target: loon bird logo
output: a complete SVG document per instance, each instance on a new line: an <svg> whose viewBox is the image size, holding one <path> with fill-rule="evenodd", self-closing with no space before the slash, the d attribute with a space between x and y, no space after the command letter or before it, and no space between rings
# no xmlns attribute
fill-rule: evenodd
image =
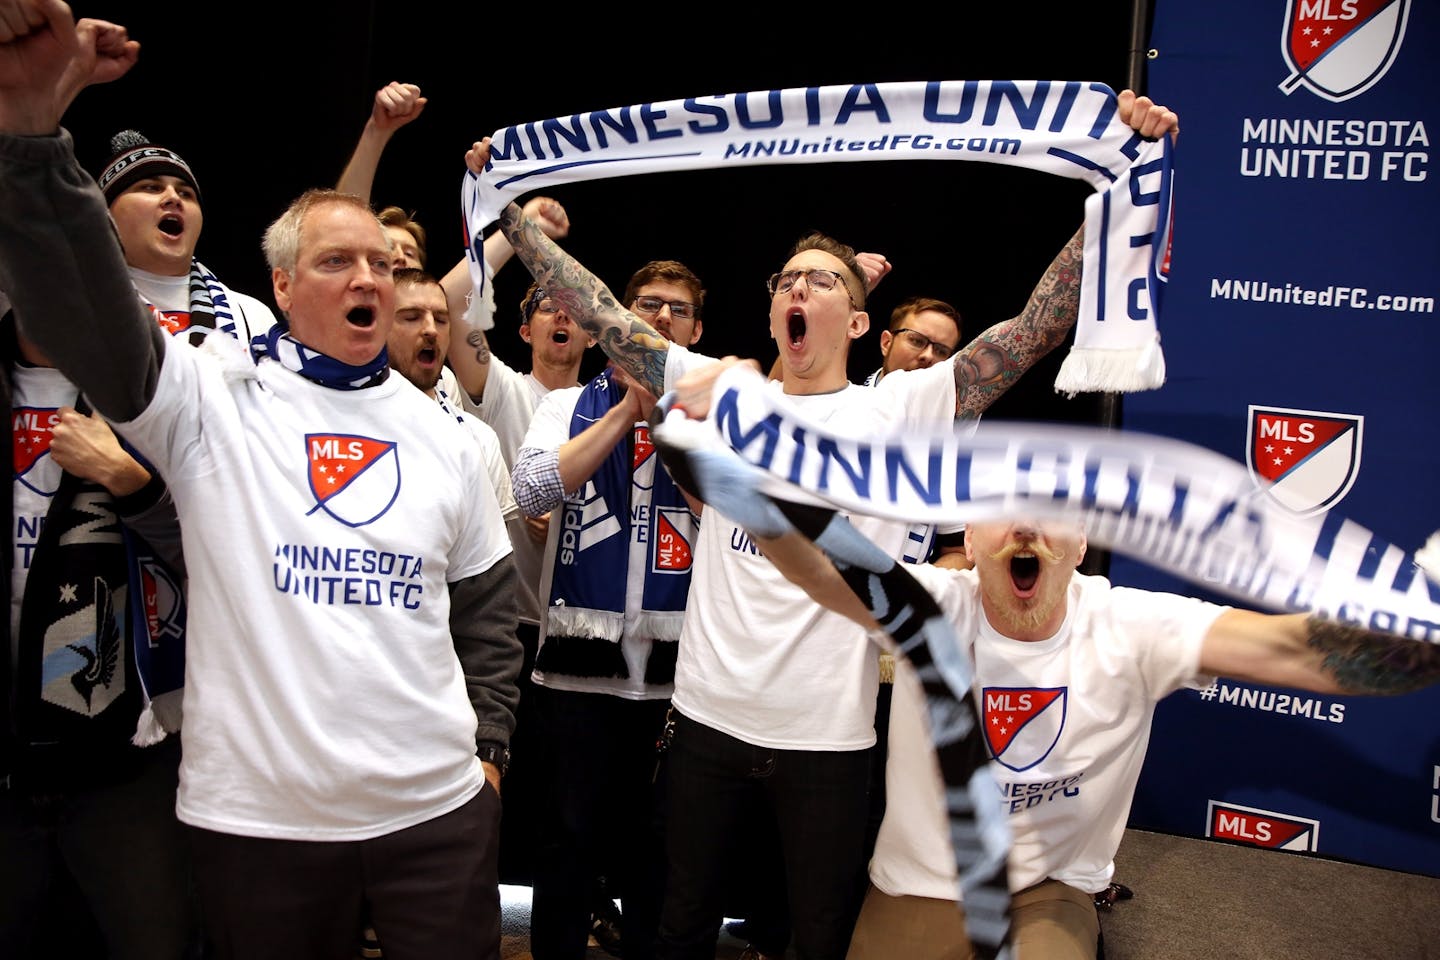
<svg viewBox="0 0 1440 960"><path fill-rule="evenodd" d="M1278 87L1286 96L1302 85L1316 95L1334 102L1345 101L1367 91L1385 75L1397 56L1404 37L1409 11L1409 0L1288 0L1281 46L1285 61L1292 72Z"/></svg>
<svg viewBox="0 0 1440 960"><path fill-rule="evenodd" d="M93 601L60 617L46 629L43 642L41 673L41 700L86 716L97 716L124 691L122 624L126 615L126 586L112 590L104 579L95 577ZM73 589L65 596L84 596Z"/></svg>
<svg viewBox="0 0 1440 960"><path fill-rule="evenodd" d="M309 485L317 503L308 513L321 510L345 525L355 527L367 525L382 517L397 499L400 488L400 470L397 443L356 435L326 434L307 434L305 440L309 464Z"/></svg>
<svg viewBox="0 0 1440 960"><path fill-rule="evenodd" d="M1335 505L1349 492L1358 474L1363 438L1363 416L1285 408L1273 408L1250 405L1246 451L1251 475L1270 497L1295 514L1302 516L1314 514Z"/></svg>

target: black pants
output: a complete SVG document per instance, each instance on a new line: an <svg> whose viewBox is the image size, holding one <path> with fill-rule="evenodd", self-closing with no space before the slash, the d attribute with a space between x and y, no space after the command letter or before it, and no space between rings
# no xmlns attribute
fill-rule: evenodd
<svg viewBox="0 0 1440 960"><path fill-rule="evenodd" d="M496 873L500 800L487 784L475 798L456 810L409 828L362 841L319 842L250 838L189 827L203 916L219 960L355 960L365 910L388 960L499 960L500 903Z"/></svg>
<svg viewBox="0 0 1440 960"><path fill-rule="evenodd" d="M537 688L536 697L544 746L544 789L536 831L539 839L531 915L531 949L535 960L581 960L585 957L595 877L605 875L622 900L622 939L626 960L647 960L651 956L664 884L664 863L661 845L663 810L656 801L657 741L663 729L668 700L630 700L608 695Z"/></svg>
<svg viewBox="0 0 1440 960"><path fill-rule="evenodd" d="M668 760L667 885L657 955L665 960L708 960L713 957L723 907L725 865L734 855L734 836L757 798L773 809L779 834L796 953L801 960L843 960L861 900L857 879L863 872L871 751L821 751L779 750L752 745L680 715Z"/></svg>
<svg viewBox="0 0 1440 960"><path fill-rule="evenodd" d="M177 736L139 753L140 764L134 775L108 784L39 794L23 789L0 789L0 957L16 960L54 956L60 942L85 926L84 912L88 909L101 933L109 957L120 960L178 960L197 931L183 831L174 813L180 749ZM80 903L57 903L56 891L68 872L82 899Z"/></svg>

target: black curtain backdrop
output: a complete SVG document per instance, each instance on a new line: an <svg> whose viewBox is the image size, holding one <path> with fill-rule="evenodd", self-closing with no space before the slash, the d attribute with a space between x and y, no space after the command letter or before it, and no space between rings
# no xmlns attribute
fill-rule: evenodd
<svg viewBox="0 0 1440 960"><path fill-rule="evenodd" d="M857 16L832 7L680 6L651 10L609 4L564 14L559 7L411 2L105 3L80 0L75 12L124 22L142 46L141 61L126 79L84 92L67 117L81 161L92 173L105 161L110 133L131 126L186 156L201 183L206 220L198 255L232 286L270 302L270 282L258 245L264 226L305 188L332 185L357 140L377 89L391 79L418 83L430 101L422 117L395 135L380 168L373 199L413 209L430 232L431 268L441 274L460 256L459 187L467 145L501 126L589 110L708 94L839 83L937 79L1080 79L1124 86L1129 61L1130 3L986 5L876 4ZM574 230L565 245L618 292L634 268L656 257L683 260L701 276L708 290L702 351L773 360L763 284L798 236L817 228L861 249L885 253L896 268L871 299L872 330L851 349L852 380L878 366L878 337L895 303L912 294L936 296L956 304L966 319L966 337L1019 311L1036 279L1081 221L1088 185L1043 174L972 162L897 161L645 176L569 186L552 192L568 209ZM1095 398L1064 401L1051 390L1058 355L996 405L991 417L1094 420ZM528 363L514 308L529 281L522 267L512 263L496 280L501 311L491 339L497 354L522 367ZM583 373L596 372L604 362L594 350Z"/></svg>

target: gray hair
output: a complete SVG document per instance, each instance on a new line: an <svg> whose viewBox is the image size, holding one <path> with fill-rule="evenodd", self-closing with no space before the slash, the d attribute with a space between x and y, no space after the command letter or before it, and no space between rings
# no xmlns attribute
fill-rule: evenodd
<svg viewBox="0 0 1440 960"><path fill-rule="evenodd" d="M270 270L279 269L292 274L295 268L301 242L301 226L306 215L314 208L329 204L343 204L362 210L373 218L385 239L387 250L394 246L367 202L357 196L330 189L311 189L302 194L265 231L261 244Z"/></svg>

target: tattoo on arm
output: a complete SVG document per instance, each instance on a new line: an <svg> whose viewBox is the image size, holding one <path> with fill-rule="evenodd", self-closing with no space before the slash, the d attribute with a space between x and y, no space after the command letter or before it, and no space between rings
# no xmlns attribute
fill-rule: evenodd
<svg viewBox="0 0 1440 960"><path fill-rule="evenodd" d="M956 386L956 419L972 419L978 417L1006 390L1040 359L1063 342L1078 318L1083 250L1083 226L1051 262L1019 315L989 328L956 354L952 362Z"/></svg>
<svg viewBox="0 0 1440 960"><path fill-rule="evenodd" d="M1419 689L1440 680L1440 646L1410 639L1382 634L1312 616L1305 621L1308 647L1324 655L1320 666L1349 694L1399 694Z"/></svg>
<svg viewBox="0 0 1440 960"><path fill-rule="evenodd" d="M482 330L472 330L466 337L467 343L475 349L475 359L478 364L484 366L489 364L491 357L491 353L488 343L488 339Z"/></svg>
<svg viewBox="0 0 1440 960"><path fill-rule="evenodd" d="M512 202L502 212L498 221L516 255L552 299L557 300L572 320L596 339L610 358L657 395L663 392L665 357L670 343L647 323L623 307L599 279L552 241Z"/></svg>

